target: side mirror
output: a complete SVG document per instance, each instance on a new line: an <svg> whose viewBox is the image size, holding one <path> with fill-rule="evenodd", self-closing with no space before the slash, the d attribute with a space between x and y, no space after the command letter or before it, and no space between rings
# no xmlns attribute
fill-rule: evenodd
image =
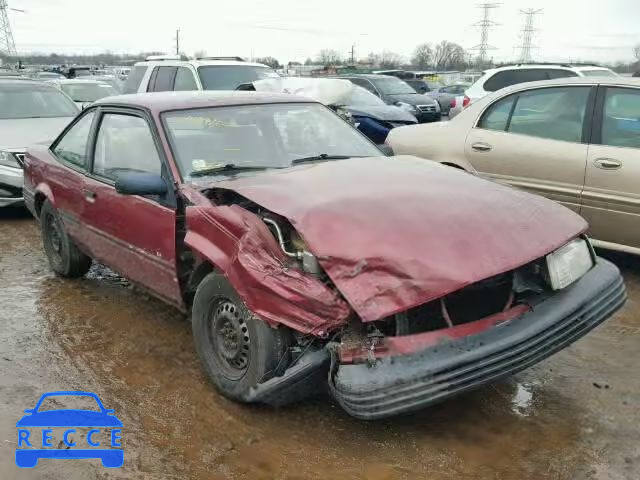
<svg viewBox="0 0 640 480"><path fill-rule="evenodd" d="M118 193L125 195L163 195L168 192L168 188L164 179L158 174L142 172L127 172L118 174L115 184L115 188Z"/></svg>

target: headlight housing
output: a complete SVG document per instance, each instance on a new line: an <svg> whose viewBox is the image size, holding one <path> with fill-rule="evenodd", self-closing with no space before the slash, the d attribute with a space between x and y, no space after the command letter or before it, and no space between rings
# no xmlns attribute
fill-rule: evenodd
<svg viewBox="0 0 640 480"><path fill-rule="evenodd" d="M5 166L16 168L20 168L20 166L17 160L13 154L11 152L0 150L0 165Z"/></svg>
<svg viewBox="0 0 640 480"><path fill-rule="evenodd" d="M417 110L415 106L405 102L399 101L395 103L395 105L413 114L417 112Z"/></svg>
<svg viewBox="0 0 640 480"><path fill-rule="evenodd" d="M570 285L580 278L593 267L594 263L590 246L587 239L582 238L576 238L557 250L546 256L546 271L549 284L553 290L560 290Z"/></svg>

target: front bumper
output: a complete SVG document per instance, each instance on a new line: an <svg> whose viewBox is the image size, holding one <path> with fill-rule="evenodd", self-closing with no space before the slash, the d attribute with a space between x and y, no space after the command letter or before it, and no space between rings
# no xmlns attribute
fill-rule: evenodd
<svg viewBox="0 0 640 480"><path fill-rule="evenodd" d="M440 121L442 114L439 110L438 112L418 112L414 115L419 123L426 123Z"/></svg>
<svg viewBox="0 0 640 480"><path fill-rule="evenodd" d="M374 419L387 417L416 410L520 371L546 358L576 341L609 317L624 304L626 297L624 284L618 268L606 260L598 259L596 266L575 283L545 300L533 305L530 311L481 333L442 343L413 354L379 359L372 367L367 364L335 365L330 374L329 383L335 398L350 415L364 419Z"/></svg>
<svg viewBox="0 0 640 480"><path fill-rule="evenodd" d="M17 168L0 165L0 207L24 205L22 194L23 182L23 172L21 168Z"/></svg>

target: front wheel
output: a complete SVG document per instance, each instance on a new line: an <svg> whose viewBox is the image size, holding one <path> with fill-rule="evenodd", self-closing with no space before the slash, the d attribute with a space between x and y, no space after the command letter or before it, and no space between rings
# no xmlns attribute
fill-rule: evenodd
<svg viewBox="0 0 640 480"><path fill-rule="evenodd" d="M197 288L192 309L192 327L196 349L207 375L222 394L237 401L244 401L252 388L284 371L290 363L289 347L291 338L285 327L273 328L253 315L228 281L222 274L214 272L206 276Z"/></svg>
<svg viewBox="0 0 640 480"><path fill-rule="evenodd" d="M60 218L58 213L48 200L43 203L40 215L41 230L44 248L47 257L50 265L53 271L60 276L73 278L83 276L89 269L91 265L91 259L82 253L68 235Z"/></svg>

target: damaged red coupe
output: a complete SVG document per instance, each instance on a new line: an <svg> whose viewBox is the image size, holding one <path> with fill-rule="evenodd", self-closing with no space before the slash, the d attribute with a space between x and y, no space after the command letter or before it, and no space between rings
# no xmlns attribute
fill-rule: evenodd
<svg viewBox="0 0 640 480"><path fill-rule="evenodd" d="M596 256L584 234L588 226L578 215L551 201L487 181L440 164L408 156L389 157L327 107L301 97L250 92L171 92L114 97L97 102L82 112L52 144L30 147L25 160L25 202L41 224L44 247L53 271L64 277L83 276L93 260L106 264L146 290L191 315L195 345L206 372L220 392L234 400L278 405L298 400L326 384L347 413L365 419L380 418L418 409L526 368L577 340L614 313L625 302L625 290L618 268Z"/></svg>

